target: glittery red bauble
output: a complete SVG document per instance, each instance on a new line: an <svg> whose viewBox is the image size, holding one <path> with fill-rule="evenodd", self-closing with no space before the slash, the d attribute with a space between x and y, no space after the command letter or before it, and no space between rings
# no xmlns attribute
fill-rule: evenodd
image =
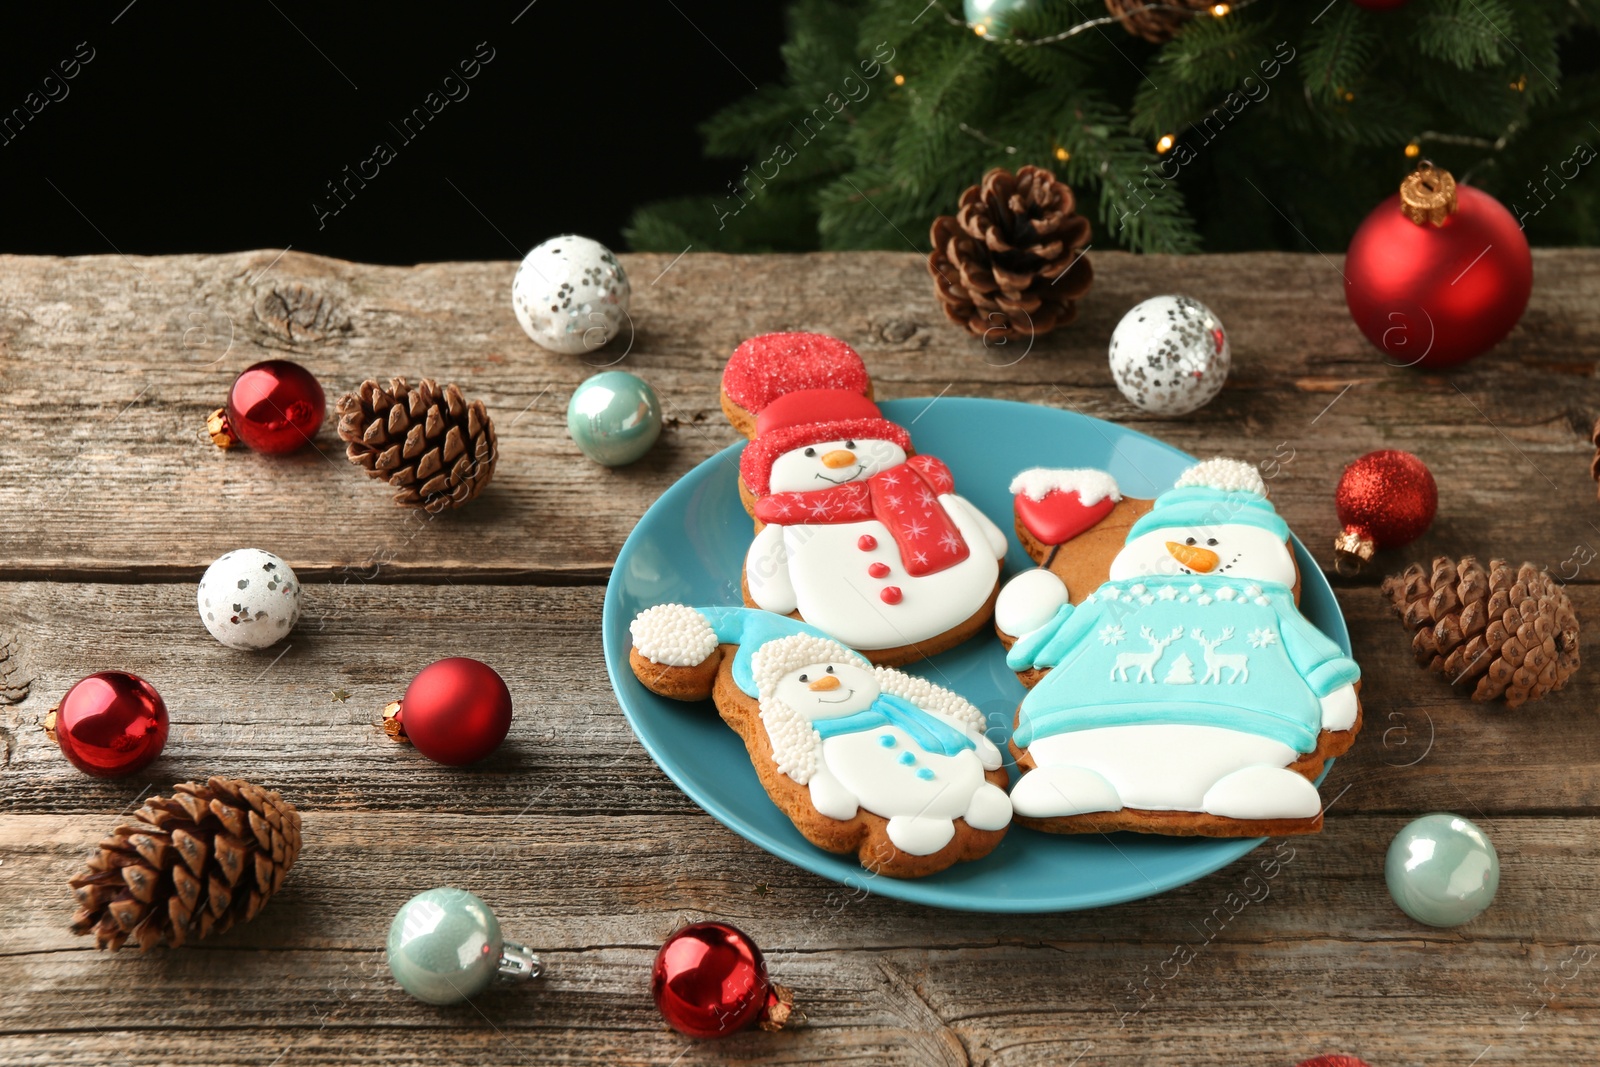
<svg viewBox="0 0 1600 1067"><path fill-rule="evenodd" d="M1335 502L1342 531L1335 548L1367 560L1374 551L1404 546L1421 536L1430 526L1437 511L1437 487L1430 470L1417 456L1403 451L1379 450L1364 455L1346 467L1336 491Z"/></svg>
<svg viewBox="0 0 1600 1067"><path fill-rule="evenodd" d="M508 688L496 671L480 661L456 656L433 663L418 674L405 691L397 717L407 739L427 758L446 765L462 765L478 761L493 752L506 737L512 720L512 703Z"/></svg>
<svg viewBox="0 0 1600 1067"><path fill-rule="evenodd" d="M1439 369L1461 364L1488 350L1511 331L1527 307L1532 285L1532 262L1527 239L1513 215L1493 197L1471 186L1455 185L1456 210L1439 224L1413 222L1402 210L1402 195L1391 196L1365 219L1350 242L1344 268L1347 304L1357 326L1393 365Z"/></svg>
<svg viewBox="0 0 1600 1067"><path fill-rule="evenodd" d="M696 1038L723 1037L759 1021L764 1028L779 1029L790 1013L788 991L770 983L761 950L740 930L720 922L701 922L684 927L670 936L659 951L652 969L652 994L665 1020L677 1031Z"/></svg>
<svg viewBox="0 0 1600 1067"><path fill-rule="evenodd" d="M156 759L164 747L170 726L164 701L148 682L127 672L106 671L89 675L71 687L54 711L53 733L62 752L73 765L92 776L110 778L136 773Z"/></svg>
<svg viewBox="0 0 1600 1067"><path fill-rule="evenodd" d="M323 422L326 404L324 392L316 378L302 366L286 360L268 360L249 367L236 378L230 390L226 407L228 426L235 435L254 451L277 454L295 451L312 440Z"/></svg>
<svg viewBox="0 0 1600 1067"><path fill-rule="evenodd" d="M1302 1062L1296 1067L1370 1067L1365 1062L1355 1057L1346 1055L1323 1055Z"/></svg>

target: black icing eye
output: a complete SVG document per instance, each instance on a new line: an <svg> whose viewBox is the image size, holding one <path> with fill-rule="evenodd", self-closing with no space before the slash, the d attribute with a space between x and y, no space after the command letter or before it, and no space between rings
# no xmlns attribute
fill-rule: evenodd
<svg viewBox="0 0 1600 1067"><path fill-rule="evenodd" d="M816 449L812 447L807 447L804 452L804 455L808 457L815 457L817 454Z"/></svg>
<svg viewBox="0 0 1600 1067"><path fill-rule="evenodd" d="M1209 538L1206 542L1208 546L1216 546L1218 543L1217 539L1213 538Z"/></svg>
<svg viewBox="0 0 1600 1067"><path fill-rule="evenodd" d="M847 440L845 443L845 448L849 450L855 450L857 446L855 442Z"/></svg>
<svg viewBox="0 0 1600 1067"><path fill-rule="evenodd" d="M1185 539L1185 545L1192 546L1196 544L1196 539L1192 536Z"/></svg>
<svg viewBox="0 0 1600 1067"><path fill-rule="evenodd" d="M827 674L834 674L834 668L830 665L826 667Z"/></svg>
<svg viewBox="0 0 1600 1067"><path fill-rule="evenodd" d="M801 674L798 680L803 683L809 680L807 674Z"/></svg>

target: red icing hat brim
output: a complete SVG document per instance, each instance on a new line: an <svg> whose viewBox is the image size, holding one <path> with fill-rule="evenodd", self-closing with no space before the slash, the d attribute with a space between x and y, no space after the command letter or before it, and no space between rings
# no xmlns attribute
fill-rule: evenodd
<svg viewBox="0 0 1600 1067"><path fill-rule="evenodd" d="M893 442L909 454L911 449L910 436L904 428L883 418L865 418L817 422L787 427L758 437L747 445L741 457L740 466L741 477L748 491L759 497L768 494L772 465L778 457L792 450L834 440L885 440Z"/></svg>

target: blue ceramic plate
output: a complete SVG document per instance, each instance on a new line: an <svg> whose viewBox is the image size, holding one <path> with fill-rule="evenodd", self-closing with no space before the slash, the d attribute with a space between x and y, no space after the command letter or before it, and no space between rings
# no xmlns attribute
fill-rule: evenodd
<svg viewBox="0 0 1600 1067"><path fill-rule="evenodd" d="M603 632L608 671L622 709L640 741L662 769L704 810L749 841L807 870L859 889L937 907L992 912L1043 912L1097 907L1158 894L1215 871L1258 847L1262 839L1170 838L1133 834L1054 836L1015 826L989 856L922 879L904 880L871 875L851 856L834 855L809 844L765 794L738 735L724 725L711 703L683 703L655 696L640 684L628 666L629 623L642 608L665 602L707 605L739 604L740 567L753 535L752 521L740 503L737 486L740 445L731 446L700 464L651 506L620 551L604 602ZM1051 408L985 399L892 400L881 405L886 417L911 429L916 449L943 459L954 472L957 490L1009 532L1013 524L1009 482L1028 466L1092 467L1109 470L1127 495L1149 498L1169 487L1194 458L1153 438L1104 421ZM1005 666L1003 649L988 631L933 660L906 668L953 688L986 712L991 726L1007 732L1025 689ZM1297 538L1293 545L1302 576L1302 611L1348 652L1348 633L1330 586ZM1006 574L1034 566L1013 538Z"/></svg>

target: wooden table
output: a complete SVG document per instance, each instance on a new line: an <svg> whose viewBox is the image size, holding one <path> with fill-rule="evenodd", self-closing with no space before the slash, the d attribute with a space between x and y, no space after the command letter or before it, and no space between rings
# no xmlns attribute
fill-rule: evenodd
<svg viewBox="0 0 1600 1067"><path fill-rule="evenodd" d="M1588 1063L1600 1045L1600 817L1600 681L1588 666L1558 695L1515 712L1471 703L1419 668L1376 588L1380 573L1336 584L1366 679L1367 729L1323 789L1335 803L1323 835L1278 843L1181 890L1100 911L1031 917L948 913L851 893L749 846L689 803L634 742L606 681L598 635L603 587L619 545L650 500L734 435L717 409L717 375L734 344L755 332L806 328L840 335L864 353L882 397L980 394L1069 408L1139 427L1191 451L1279 463L1273 496L1291 524L1322 557L1335 530L1332 489L1345 462L1376 446L1417 451L1440 483L1439 518L1424 542L1384 560L1381 572L1439 552L1528 559L1567 573L1579 617L1600 625L1595 563L1600 526L1586 433L1600 408L1600 252L1538 252L1534 299L1519 329L1490 356L1446 377L1387 367L1346 317L1335 258L1275 254L1186 258L1095 254L1098 279L1078 322L1027 351L987 350L942 320L919 258L909 254L628 256L637 331L621 365L652 380L670 418L659 445L635 467L606 471L579 457L563 430L567 398L593 367L534 348L511 315L509 262L377 267L271 251L221 256L0 259L0 641L10 640L10 696L0 736L0 1063L310 1064L851 1062L905 1064L1291 1064L1319 1052L1355 1052L1376 1066ZM275 786L304 810L306 849L282 893L258 921L181 952L105 956L68 932L67 876L144 791L219 772ZM450 377L490 405L503 453L491 490L462 514L434 518L400 511L346 462L330 425L306 453L282 459L211 447L201 425L241 367L276 355L306 363L334 396L371 374ZM652 953L675 925L706 916L747 927L812 1017L805 1030L694 1045L663 1027L646 989ZM469 887L491 902L508 933L543 953L548 979L450 1010L414 1003L389 979L382 949L390 916L411 893L441 883ZM1117 317L1138 299L1171 290L1203 299L1229 324L1237 366L1221 397L1191 418L1155 421L1133 410L1111 385L1104 349ZM509 741L468 772L436 766L383 737L379 711L423 665L447 653L481 657L503 672L519 708ZM1436 931L1411 922L1390 902L1381 873L1388 840L1413 815L1440 808L1477 819L1495 839L1504 869L1496 905L1466 928ZM163 691L175 724L164 756L143 775L108 783L73 771L36 724L76 678L112 666L139 672ZM193 586L209 560L246 544L280 551L307 582L304 618L286 645L253 655L220 647L195 618ZM1246 880L1271 854L1283 863L1275 878Z"/></svg>

